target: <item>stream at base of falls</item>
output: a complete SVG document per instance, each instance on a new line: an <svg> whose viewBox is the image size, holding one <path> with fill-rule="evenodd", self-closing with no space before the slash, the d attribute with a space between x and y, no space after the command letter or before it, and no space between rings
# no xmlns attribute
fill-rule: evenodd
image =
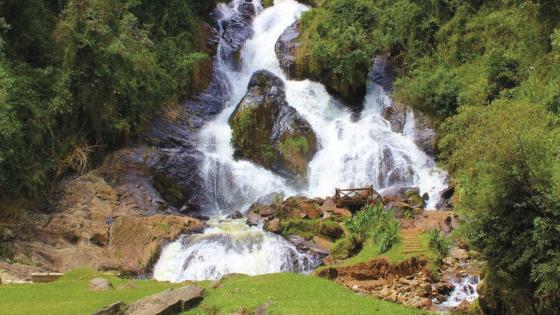
<svg viewBox="0 0 560 315"><path fill-rule="evenodd" d="M205 155L200 177L204 180L205 193L211 197L212 218L203 234L185 236L163 248L160 259L155 266L153 275L155 279L177 282L188 280L217 279L228 273L242 273L252 275L277 272L310 272L320 263L312 255L298 251L292 244L280 236L264 231L260 228L246 226L243 220L224 219L225 215L238 211L244 212L258 198L273 192L280 192L287 196L299 194L311 197L332 195L336 187L356 187L373 185L377 191L395 187L419 187L421 194L429 194L428 208L434 208L440 193L446 186L446 174L437 168L433 159L419 149L414 142L414 115L409 113L403 133L392 131L390 123L381 115L384 108L391 106L391 100L381 86L369 82L363 110L358 117L327 92L323 85L308 80L298 81L289 80L280 68L274 49L277 40L284 30L298 19L309 8L293 0L276 0L274 6L264 9L259 1L234 0L229 4L219 4L215 15L221 36L214 64L219 69L215 73L219 80L227 85L224 110L199 131L198 150ZM248 161L234 159L231 142L232 134L228 119L246 92L250 76L259 69L265 69L273 73L284 81L288 103L308 121L318 137L320 148L308 167L309 183L305 188L292 187L286 179ZM247 37L237 58L230 40L241 33L253 34Z"/></svg>

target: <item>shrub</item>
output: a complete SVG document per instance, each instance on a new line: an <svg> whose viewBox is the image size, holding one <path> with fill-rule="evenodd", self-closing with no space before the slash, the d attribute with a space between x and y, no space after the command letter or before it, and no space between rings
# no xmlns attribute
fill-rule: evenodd
<svg viewBox="0 0 560 315"><path fill-rule="evenodd" d="M374 206L370 205L366 205L364 208L351 218L346 219L345 224L349 232L353 234L359 242L363 242L367 239L372 239L376 245L380 253L385 253L398 241L400 223L395 217L393 212L384 210L382 203Z"/></svg>
<svg viewBox="0 0 560 315"><path fill-rule="evenodd" d="M442 235L440 230L436 228L431 230L427 232L429 241L429 247L437 252L441 258L447 256L449 252L451 245L451 239Z"/></svg>

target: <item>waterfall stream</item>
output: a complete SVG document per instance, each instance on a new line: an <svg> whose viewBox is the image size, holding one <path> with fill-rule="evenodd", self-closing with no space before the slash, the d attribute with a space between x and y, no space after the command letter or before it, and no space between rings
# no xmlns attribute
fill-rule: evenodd
<svg viewBox="0 0 560 315"><path fill-rule="evenodd" d="M243 45L237 65L231 50L225 49L227 42L222 35L215 65L223 70L217 72L228 85L227 101L222 112L204 126L199 135L199 149L205 157L201 174L208 194L212 197L214 215L222 216L237 210L243 211L258 198L272 192L282 192L287 196L301 194L312 197L332 195L335 187L352 187L372 185L378 190L399 186L413 186L430 195L428 208L434 208L440 191L445 188L445 174L437 169L434 161L414 144L414 114L408 114L403 133L392 132L390 123L382 117L383 108L391 106L391 100L382 88L373 82L369 82L363 110L359 118L355 119L350 111L328 93L323 85L308 80L298 81L288 80L281 69L274 50L277 39L285 29L297 20L307 7L293 0L276 0L274 6L263 10L260 1L233 0L229 5L219 4L218 25L239 19L241 6L254 5L255 16L252 22L253 35ZM303 189L290 186L286 179L250 162L233 159L232 133L227 120L246 92L250 76L259 69L269 70L285 82L287 100L311 125L319 140L320 149L310 163L308 171L309 185ZM250 228L238 221L210 220L210 227L201 235L187 236L165 247L154 271L154 279L173 281L215 279L229 273L258 274L285 271L310 271L314 266L313 257L298 252L291 244L282 238L255 228Z"/></svg>

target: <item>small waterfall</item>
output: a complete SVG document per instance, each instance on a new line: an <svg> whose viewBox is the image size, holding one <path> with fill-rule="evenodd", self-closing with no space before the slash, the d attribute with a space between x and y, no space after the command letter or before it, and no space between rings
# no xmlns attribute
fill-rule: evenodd
<svg viewBox="0 0 560 315"><path fill-rule="evenodd" d="M204 234L190 235L168 245L163 250L161 256L155 267L153 277L157 280L179 282L187 280L208 280L218 279L227 274L238 273L253 275L278 272L311 272L320 262L309 255L300 253L294 246L280 236L265 232L261 228L247 226L243 220L229 220L213 219L209 221L209 227Z"/></svg>
<svg viewBox="0 0 560 315"><path fill-rule="evenodd" d="M439 192L444 188L445 174L437 169L433 160L420 150L412 140L414 126L413 115L409 115L405 134L393 132L389 122L382 117L382 110L391 105L391 100L380 85L369 82L363 110L358 120L354 119L352 113L328 93L323 85L308 80L300 81L288 80L279 65L274 49L277 40L284 30L298 19L307 7L293 0L276 0L274 6L263 10L260 0L233 0L229 5L219 4L216 15L221 37L215 65L219 70L214 73L223 87L215 98L223 100L223 111L203 127L199 134L198 149L205 156L201 173L206 191L211 198L213 211L210 215L222 215L245 210L258 198L272 192L280 192L287 196L301 194L313 197L332 195L335 187L346 187L372 185L379 190L396 186L418 186L421 192L430 194L429 208L436 204ZM285 83L287 101L309 122L319 138L320 150L311 162L308 169L309 185L302 190L290 186L284 178L248 161L234 160L231 142L232 134L228 119L246 92L251 75L259 69L266 69L280 77ZM254 227L250 228L239 221L214 219L204 234L187 236L165 247L154 270L154 279L171 281L215 279L225 274L234 272L256 274L286 271L306 272L312 269L316 263L312 257L299 252L283 238Z"/></svg>
<svg viewBox="0 0 560 315"><path fill-rule="evenodd" d="M477 288L479 281L479 276L466 276L461 278L457 281L452 283L455 287L451 293L447 301L443 302L440 306L443 308L452 308L456 307L464 300L470 303L474 301L478 297Z"/></svg>

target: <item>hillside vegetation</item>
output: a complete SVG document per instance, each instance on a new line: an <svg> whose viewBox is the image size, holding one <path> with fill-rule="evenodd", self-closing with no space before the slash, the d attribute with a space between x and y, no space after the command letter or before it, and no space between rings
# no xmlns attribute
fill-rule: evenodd
<svg viewBox="0 0 560 315"><path fill-rule="evenodd" d="M391 1L345 0L316 0L317 7L302 16L302 46L297 53L297 65L311 78L325 76L336 79L349 87L364 85L373 55L389 52L398 72L394 93L396 101L412 106L432 116L438 122L440 162L448 168L456 184L457 209L463 213L463 234L473 248L479 251L488 262L481 305L487 313L504 314L554 313L560 306L560 244L556 241L560 235L560 126L558 116L560 109L560 2L545 0L536 1L516 0L504 1L404 0Z"/></svg>
<svg viewBox="0 0 560 315"><path fill-rule="evenodd" d="M43 197L48 195L51 184L69 171L84 172L105 152L132 139L143 130L156 110L176 103L183 94L199 90L207 85L203 74L208 74L209 58L203 51L207 35L203 31L202 23L215 5L215 1L198 0L188 1L176 0L159 2L139 0L116 1L106 0L2 0L0 7L0 199L13 199L17 197Z"/></svg>

